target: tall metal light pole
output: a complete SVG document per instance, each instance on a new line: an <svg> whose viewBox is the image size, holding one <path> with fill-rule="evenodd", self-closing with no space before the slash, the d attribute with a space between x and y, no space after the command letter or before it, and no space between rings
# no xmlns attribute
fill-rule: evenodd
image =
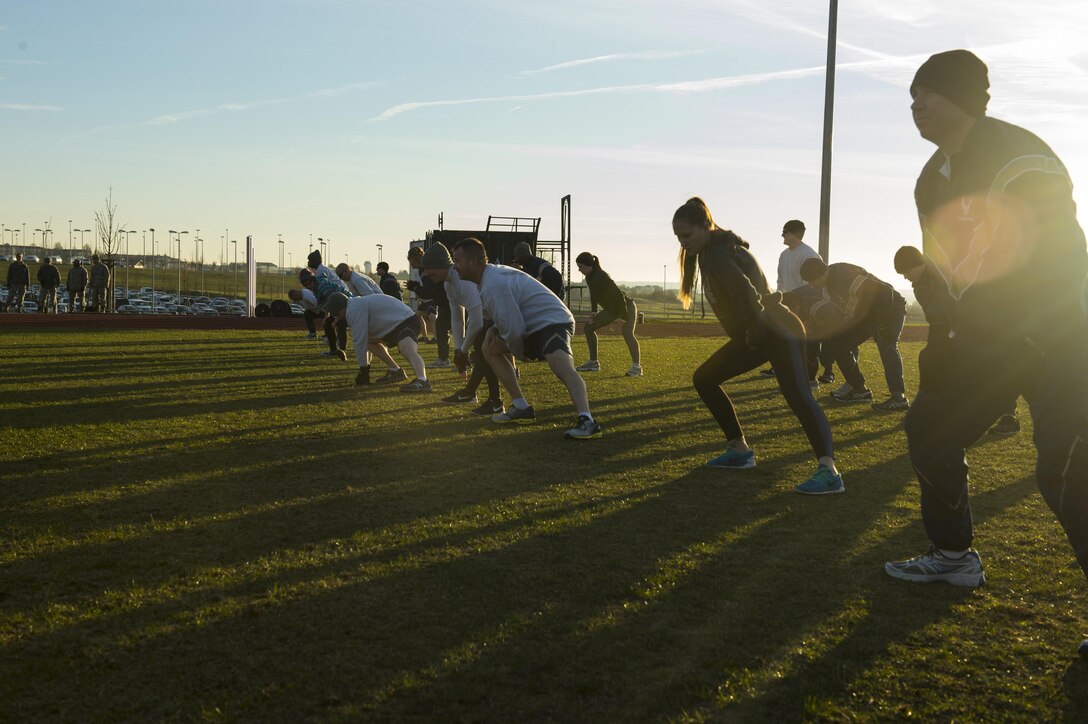
<svg viewBox="0 0 1088 724"><path fill-rule="evenodd" d="M199 242L200 276L201 293L203 296L207 296L205 281L205 274L204 269L205 265L204 250L204 239L198 237L197 241Z"/></svg>
<svg viewBox="0 0 1088 724"><path fill-rule="evenodd" d="M383 245L381 244L376 244L377 251L378 253L378 257L377 262L381 264L382 258L382 253Z"/></svg>
<svg viewBox="0 0 1088 724"><path fill-rule="evenodd" d="M71 257L75 255L72 253L73 239L72 220L68 220L69 226L69 243L68 252L69 262L71 261Z"/></svg>
<svg viewBox="0 0 1088 724"><path fill-rule="evenodd" d="M178 277L177 297L176 304L182 304L181 289L181 276L182 272L181 267L181 258L182 254L181 247L181 235L190 233L187 231L168 230L170 234L177 234L178 248L178 257L177 261Z"/></svg>
<svg viewBox="0 0 1088 724"><path fill-rule="evenodd" d="M279 275L281 278L281 299L284 294L284 275L283 271L284 251L284 243L282 239L282 234L277 233L279 248Z"/></svg>
<svg viewBox="0 0 1088 724"><path fill-rule="evenodd" d="M819 232L819 252L825 263L830 263L829 254L829 237L833 124L834 106L834 91L837 33L837 0L830 0L827 49L827 58L825 76L825 98L823 140L823 157L822 164Z"/></svg>
<svg viewBox="0 0 1088 724"><path fill-rule="evenodd" d="M151 281L152 299L153 313L156 306L155 285L155 228L148 228L151 233L152 245L151 270Z"/></svg>

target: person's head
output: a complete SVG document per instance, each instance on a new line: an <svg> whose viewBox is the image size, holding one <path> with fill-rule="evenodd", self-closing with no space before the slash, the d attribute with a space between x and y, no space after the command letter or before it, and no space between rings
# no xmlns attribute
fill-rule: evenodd
<svg viewBox="0 0 1088 724"><path fill-rule="evenodd" d="M295 302L300 302L303 298L300 290L296 289L290 289L288 292L288 298Z"/></svg>
<svg viewBox="0 0 1088 724"><path fill-rule="evenodd" d="M47 257L44 258L44 264L48 265L49 264L51 263L51 258L47 256Z"/></svg>
<svg viewBox="0 0 1088 724"><path fill-rule="evenodd" d="M482 278L483 271L488 261L486 250L482 242L476 238L470 237L458 243L455 247L452 259L459 276L467 281L478 284Z"/></svg>
<svg viewBox="0 0 1088 724"><path fill-rule="evenodd" d="M326 299L321 308L325 312L333 318L343 318L346 313L346 308L348 301L348 297L341 292L335 292Z"/></svg>
<svg viewBox="0 0 1088 724"><path fill-rule="evenodd" d="M989 98L988 70L984 62L969 51L960 49L934 54L920 66L910 86L912 100L911 109L914 122L922 137L938 146L948 154L957 151L976 120L984 116Z"/></svg>
<svg viewBox="0 0 1088 724"><path fill-rule="evenodd" d="M346 263L339 263L334 270L337 277L344 281L348 281L351 276L351 267Z"/></svg>
<svg viewBox="0 0 1088 724"><path fill-rule="evenodd" d="M697 256L707 245L718 228L705 202L700 197L692 197L675 211L672 222L673 230L681 247L679 255L679 264L682 271L681 287L678 296L685 309L690 307L692 300L691 294L694 287L697 267Z"/></svg>
<svg viewBox="0 0 1088 724"><path fill-rule="evenodd" d="M522 264L532 257L532 250L530 246L527 242L522 241L517 243L514 247L512 253L514 261Z"/></svg>
<svg viewBox="0 0 1088 724"><path fill-rule="evenodd" d="M76 267L82 267L82 260L77 258L78 259L73 260L73 265Z"/></svg>
<svg viewBox="0 0 1088 724"><path fill-rule="evenodd" d="M315 249L309 253L307 260L309 268L314 269L321 265L322 259L320 251Z"/></svg>
<svg viewBox="0 0 1088 724"><path fill-rule="evenodd" d="M95 263L99 263L100 259L99 255L95 254L93 254L91 258L92 262Z"/></svg>
<svg viewBox="0 0 1088 724"><path fill-rule="evenodd" d="M308 269L304 269L300 271L299 277L299 281L301 285L307 288L312 289L316 288L317 282L315 275Z"/></svg>
<svg viewBox="0 0 1088 724"><path fill-rule="evenodd" d="M804 222L794 219L786 222L783 227L782 232L783 243L792 249L801 243L805 234L806 228Z"/></svg>
<svg viewBox="0 0 1088 724"><path fill-rule="evenodd" d="M582 252L576 257L575 261L578 269L584 276L588 276L593 270L599 268L599 259L594 255L588 252Z"/></svg>
<svg viewBox="0 0 1088 724"><path fill-rule="evenodd" d="M377 273L382 275L387 274L389 270L389 266L387 262L382 261L377 264L375 268Z"/></svg>
<svg viewBox="0 0 1088 724"><path fill-rule="evenodd" d="M450 267L453 265L453 260L447 248L440 242L434 242L428 250L418 258L422 276L426 277L439 284L445 282L448 277Z"/></svg>
<svg viewBox="0 0 1088 724"><path fill-rule="evenodd" d="M413 247L408 250L407 259L411 268L420 269L420 261L424 253L423 249L420 247Z"/></svg>
<svg viewBox="0 0 1088 724"><path fill-rule="evenodd" d="M895 254L893 261L896 272L903 276L912 283L917 282L924 274L926 267L923 254L920 250L912 246L902 246Z"/></svg>
<svg viewBox="0 0 1088 724"><path fill-rule="evenodd" d="M827 280L827 266L820 258L808 258L802 264L800 270L800 275L802 279L812 287L819 288L826 286Z"/></svg>
<svg viewBox="0 0 1088 724"><path fill-rule="evenodd" d="M24 255L20 252L15 254L15 260L21 262Z"/></svg>

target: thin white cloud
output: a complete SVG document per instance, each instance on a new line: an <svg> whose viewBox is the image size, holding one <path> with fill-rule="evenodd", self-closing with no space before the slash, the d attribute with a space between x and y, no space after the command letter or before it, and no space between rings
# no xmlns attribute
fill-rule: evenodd
<svg viewBox="0 0 1088 724"><path fill-rule="evenodd" d="M44 61L36 60L14 59L0 59L0 64L21 65L34 65L43 66L48 64Z"/></svg>
<svg viewBox="0 0 1088 724"><path fill-rule="evenodd" d="M610 54L563 62L537 69L521 71L517 75L526 76L535 75L587 65L601 63L632 60L663 60L687 57L705 52L700 50L689 50L685 51L647 51Z"/></svg>
<svg viewBox="0 0 1088 724"><path fill-rule="evenodd" d="M52 105L41 105L13 103L0 103L0 109L28 112L42 111L51 112L59 112L65 110L61 107Z"/></svg>

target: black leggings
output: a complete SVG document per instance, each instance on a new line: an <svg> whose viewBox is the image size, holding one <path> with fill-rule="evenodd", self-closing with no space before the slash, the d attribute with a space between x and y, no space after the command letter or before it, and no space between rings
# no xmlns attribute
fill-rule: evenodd
<svg viewBox="0 0 1088 724"><path fill-rule="evenodd" d="M640 350L638 341L634 334L637 323L637 308L633 300L628 300L627 308L622 316L603 309L597 314L592 322L586 322L584 326L584 333L586 337L590 360L598 360L598 339L595 331L603 328L617 319L622 317L625 321L622 327L622 333L631 355L633 364L640 364Z"/></svg>
<svg viewBox="0 0 1088 724"><path fill-rule="evenodd" d="M750 347L742 340L730 340L697 369L693 376L695 389L714 417L728 440L742 438L743 432L733 404L722 388L722 383L770 361L776 372L776 380L780 390L802 427L817 458L833 456L833 444L830 426L822 409L813 397L809 384L805 358L804 342L788 339L768 331L764 341L755 349Z"/></svg>

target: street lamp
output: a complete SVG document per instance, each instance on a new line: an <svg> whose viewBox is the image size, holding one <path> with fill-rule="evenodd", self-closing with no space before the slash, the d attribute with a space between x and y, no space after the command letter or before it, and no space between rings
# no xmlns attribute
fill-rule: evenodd
<svg viewBox="0 0 1088 724"><path fill-rule="evenodd" d="M177 234L178 248L178 257L177 261L178 277L177 297L176 304L182 304L181 288L182 264L182 259L181 240L179 236L190 233L187 231L168 230L170 234Z"/></svg>
<svg viewBox="0 0 1088 724"><path fill-rule="evenodd" d="M284 294L284 275L283 271L284 249L284 243L282 239L282 234L277 233L279 248L279 275L281 278L281 299Z"/></svg>
<svg viewBox="0 0 1088 724"><path fill-rule="evenodd" d="M376 246L378 254L378 263L381 263L382 259L382 251L383 247L382 244L376 244Z"/></svg>

